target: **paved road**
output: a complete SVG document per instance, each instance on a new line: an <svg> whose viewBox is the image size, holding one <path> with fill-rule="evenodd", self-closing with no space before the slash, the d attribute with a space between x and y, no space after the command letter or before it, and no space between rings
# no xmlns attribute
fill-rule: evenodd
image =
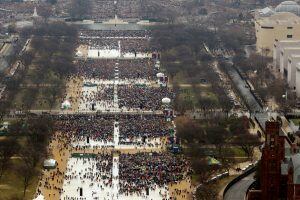
<svg viewBox="0 0 300 200"><path fill-rule="evenodd" d="M254 176L255 172L253 173L241 180L235 184L230 188L229 189L226 193L224 197L224 200L244 200L246 192L249 187L254 181Z"/></svg>
<svg viewBox="0 0 300 200"><path fill-rule="evenodd" d="M237 71L234 67L228 67L227 69L228 73L231 78L233 82L236 86L240 93L244 98L246 101L245 103L247 104L252 112L256 112L257 111L262 112L263 110L263 109L257 101L256 99L250 91L250 88L244 86L248 85L246 83L241 77Z"/></svg>
<svg viewBox="0 0 300 200"><path fill-rule="evenodd" d="M0 60L0 71L1 71L5 70L8 66L8 64L6 60L6 56L8 56L13 53L13 48L11 44L5 44L5 45L1 50L0 57L1 55Z"/></svg>

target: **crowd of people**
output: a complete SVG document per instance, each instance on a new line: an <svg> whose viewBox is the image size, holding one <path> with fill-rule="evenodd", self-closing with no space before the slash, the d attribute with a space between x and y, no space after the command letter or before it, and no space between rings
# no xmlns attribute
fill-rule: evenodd
<svg viewBox="0 0 300 200"><path fill-rule="evenodd" d="M118 87L119 106L120 108L124 107L129 108L138 108L144 110L151 110L153 111L162 109L162 99L166 97L173 99L174 95L174 93L169 88L165 87L146 87L142 85L122 85Z"/></svg>
<svg viewBox="0 0 300 200"><path fill-rule="evenodd" d="M77 198L80 200L93 198L94 199L102 193L103 193L106 187L110 188L112 185L112 154L106 154L102 153L97 155L93 154L80 157L74 157L69 161L72 161L68 165L66 172L64 176L64 185L67 187L74 184L74 188L77 186L75 194L70 195L65 193L65 190L62 190L62 195L61 199L68 200L73 200L78 199L73 196L79 196L80 192L85 195ZM82 184L77 185L78 181ZM87 195L88 193L91 195Z"/></svg>
<svg viewBox="0 0 300 200"><path fill-rule="evenodd" d="M91 1L92 5L92 8L90 13L88 13L88 16L92 19L97 21L101 21L101 20L110 18L114 18L115 15L117 15L121 18L138 18L140 15L140 9L141 5L140 1L136 0L117 0L119 1L111 0L93 0Z"/></svg>
<svg viewBox="0 0 300 200"><path fill-rule="evenodd" d="M138 38L140 39L123 39L119 40L121 45L121 51L126 53L129 52L133 53L136 52L150 52L151 50L149 46L149 40L147 39L142 39Z"/></svg>
<svg viewBox="0 0 300 200"><path fill-rule="evenodd" d="M72 179L79 179L83 189L87 181L94 197L102 195L98 191L105 193L106 197L117 194L117 198L123 195L129 196L134 195L143 196L147 190L156 191L163 199L167 198L169 184L175 184L186 178L186 173L188 169L188 163L180 156L175 156L169 153L144 153L126 154L119 149L115 149L111 154L98 154L96 160L91 158L79 158L74 162L68 165L64 178L64 184L72 184ZM76 69L75 77L79 77L83 85L79 95L80 102L88 107L93 102L107 101L117 105L120 112L132 109L140 109L146 111L159 111L163 109L162 99L166 97L174 99L174 92L167 87L160 87L153 82L158 72L155 66L156 60L152 58L126 59L78 59L76 63ZM126 146L136 148L149 143L155 149L161 145L170 132L171 126L162 115L151 115L123 114L97 114L93 116L87 115L78 115L60 116L56 118L56 130L62 134L69 145L77 151L97 151L101 152L119 146ZM80 31L80 44L85 44L93 48L108 47L117 47L120 41L122 51L132 52L137 51L143 52L147 50L149 42L147 37L148 31L89 31ZM68 193L63 199L72 199L71 189L67 187ZM84 169L76 169L75 164L85 165ZM101 185L104 180L104 184L99 191L95 184ZM108 38L111 37L138 37L133 39L127 38ZM89 140L95 141L94 145L89 144ZM144 79L150 82L138 82ZM115 154L118 154L115 161ZM66 190L62 190L63 195ZM98 141L105 142L100 144ZM137 38L147 36L144 38Z"/></svg>
<svg viewBox="0 0 300 200"><path fill-rule="evenodd" d="M154 77L156 72L153 66L154 64L152 60L150 59L135 59L131 60L121 60L119 63L120 79L142 79L153 80Z"/></svg>
<svg viewBox="0 0 300 200"><path fill-rule="evenodd" d="M98 141L111 142L113 141L113 126L114 118L108 115L98 116L73 115L63 116L59 117L56 123L56 130L62 133L67 139L68 137L69 144L80 141L86 141L90 139L94 141Z"/></svg>
<svg viewBox="0 0 300 200"><path fill-rule="evenodd" d="M118 40L114 40L103 38L80 38L79 43L79 44L84 45L88 45L90 49L118 49L119 47L119 45Z"/></svg>
<svg viewBox="0 0 300 200"><path fill-rule="evenodd" d="M93 38L83 37L85 38L80 38L79 43L83 45L88 45L90 49L114 49L118 50L121 49L121 52L124 53L146 52L150 52L151 50L149 46L149 43L147 38L113 38L115 39L109 38Z"/></svg>
<svg viewBox="0 0 300 200"><path fill-rule="evenodd" d="M116 10L115 5L113 0L109 1L105 0L92 0L91 3L91 8L90 13L87 13L89 18L90 18L97 21L100 20L111 18L112 18L115 16Z"/></svg>
<svg viewBox="0 0 300 200"><path fill-rule="evenodd" d="M188 162L181 157L177 156L167 153L159 153L153 152L155 153L120 154L120 170L119 174L120 182L120 192L125 194L136 193L150 189L154 190L156 186L163 187L170 183L174 183L181 180L185 177L185 174L188 170Z"/></svg>
<svg viewBox="0 0 300 200"><path fill-rule="evenodd" d="M113 79L114 77L114 69L117 61L113 60L91 59L88 59L86 60L78 60L76 64L77 72L77 76L86 78L87 79Z"/></svg>
<svg viewBox="0 0 300 200"><path fill-rule="evenodd" d="M164 137L169 133L169 128L164 116L156 115L123 115L119 116L109 115L98 115L94 116L80 115L70 115L68 116L60 116L55 118L56 122L56 130L62 133L68 140L71 144L75 142L82 141L87 141L87 138L94 141L103 141L107 143L113 141L114 122L119 122L119 144L132 144L137 140L141 141L144 139L152 139Z"/></svg>
<svg viewBox="0 0 300 200"><path fill-rule="evenodd" d="M114 97L114 90L112 86L110 85L99 85L95 86L96 88L95 92L94 89L91 91L90 92L89 88L94 86L84 86L88 89L84 89L81 91L80 100L80 104L86 109L91 109L92 104L99 105L97 104L101 104L98 106L107 107L108 105L112 106L112 102ZM91 84L93 83L89 83L87 84Z"/></svg>
<svg viewBox="0 0 300 200"><path fill-rule="evenodd" d="M95 37L100 38L149 38L151 35L151 31L147 30L132 30L128 31L120 30L95 30L87 29L83 29L79 31L79 37L80 39L85 38L91 38Z"/></svg>
<svg viewBox="0 0 300 200"><path fill-rule="evenodd" d="M137 139L145 138L150 139L158 138L166 136L169 130L165 119L164 116L152 115L123 115L125 116L120 117L119 121L120 131L120 143L122 144L126 144L134 142L132 141L137 141Z"/></svg>
<svg viewBox="0 0 300 200"><path fill-rule="evenodd" d="M86 79L103 79L108 80L114 78L116 73L115 68L117 66L119 71L118 72L120 79L142 79L153 80L157 72L154 67L154 63L152 59L145 58L145 59L118 60L112 59L96 59L78 60L77 65L76 63L77 69L77 76L82 77Z"/></svg>

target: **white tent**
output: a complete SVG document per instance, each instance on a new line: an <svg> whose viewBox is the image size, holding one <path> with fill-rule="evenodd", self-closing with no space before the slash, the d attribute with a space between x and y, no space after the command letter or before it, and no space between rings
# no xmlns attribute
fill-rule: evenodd
<svg viewBox="0 0 300 200"><path fill-rule="evenodd" d="M158 78L164 77L164 74L162 73L157 73L156 76Z"/></svg>
<svg viewBox="0 0 300 200"><path fill-rule="evenodd" d="M166 97L162 99L162 103L165 104L170 104L171 103L171 99L167 97Z"/></svg>
<svg viewBox="0 0 300 200"><path fill-rule="evenodd" d="M43 165L45 169L46 168L55 168L57 164L56 160L52 159L48 159L46 160L45 160Z"/></svg>
<svg viewBox="0 0 300 200"><path fill-rule="evenodd" d="M76 56L81 57L83 56L83 53L81 51L77 51Z"/></svg>
<svg viewBox="0 0 300 200"><path fill-rule="evenodd" d="M61 108L62 109L67 109L71 108L71 104L70 101L66 100L62 103Z"/></svg>
<svg viewBox="0 0 300 200"><path fill-rule="evenodd" d="M35 199L32 200L44 200L45 199L43 195L42 194L38 195Z"/></svg>

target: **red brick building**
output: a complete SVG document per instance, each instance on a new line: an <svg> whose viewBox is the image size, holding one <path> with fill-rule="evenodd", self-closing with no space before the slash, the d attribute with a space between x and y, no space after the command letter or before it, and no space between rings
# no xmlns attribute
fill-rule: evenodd
<svg viewBox="0 0 300 200"><path fill-rule="evenodd" d="M300 155L297 150L295 145L291 143L289 139L286 135L281 132L280 123L278 122L270 122L266 122L266 134L265 132L266 139L262 151L261 163L260 168L260 190L250 190L247 196L247 200L300 200Z"/></svg>

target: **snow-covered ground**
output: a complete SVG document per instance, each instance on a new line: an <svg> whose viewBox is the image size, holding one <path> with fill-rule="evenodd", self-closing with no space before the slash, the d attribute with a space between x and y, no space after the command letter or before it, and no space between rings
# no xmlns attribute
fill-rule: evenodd
<svg viewBox="0 0 300 200"><path fill-rule="evenodd" d="M88 58L109 58L107 59L120 58L121 56L121 52L117 49L89 49L88 52Z"/></svg>
<svg viewBox="0 0 300 200"><path fill-rule="evenodd" d="M97 160L93 158L70 158L68 161L66 177L71 177L64 180L63 188L63 192L61 196L62 200L72 199L87 200L140 200L158 200L167 199L169 196L167 187L159 188L161 187L156 187L155 190L149 190L149 196L147 196L145 190L141 195L133 194L131 195L119 194L120 183L119 176L119 159L118 155L113 157L112 168L111 172L112 174L112 181L110 184L107 178L103 178L106 173L99 171L96 167ZM80 188L82 188L82 198L80 195Z"/></svg>

